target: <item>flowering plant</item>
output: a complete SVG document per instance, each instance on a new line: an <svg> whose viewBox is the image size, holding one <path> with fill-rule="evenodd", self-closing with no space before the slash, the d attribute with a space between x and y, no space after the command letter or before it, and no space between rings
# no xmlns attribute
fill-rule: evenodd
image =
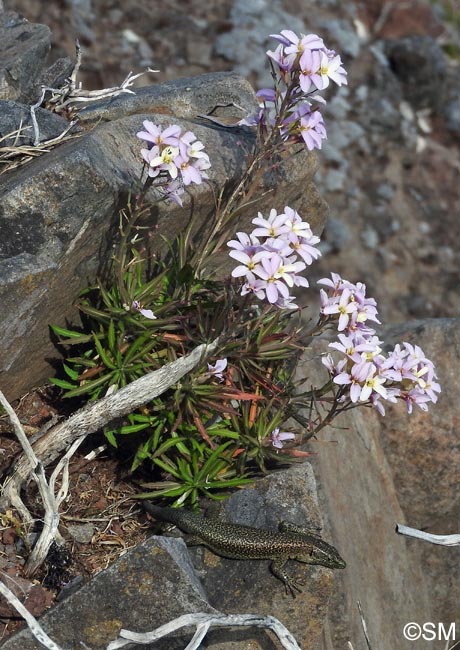
<svg viewBox="0 0 460 650"><path fill-rule="evenodd" d="M120 214L120 239L108 278L85 291L78 304L84 318L83 332L53 326L63 345L73 350L64 363L65 377L52 380L72 397L98 398L189 352L198 345L219 337L219 353L148 404L104 432L107 440L130 456L132 471L148 464L154 480L144 481L145 497L166 497L180 504L190 500L195 505L201 493L220 499L223 491L245 484L255 474L276 464L302 460L308 453L298 448L341 413L357 406L373 407L384 415L384 401L404 401L410 414L414 403L426 411L429 402L436 402L440 388L433 365L418 346L403 343L387 354L370 323L378 323L376 300L367 296L364 283L354 284L335 274L320 281L320 311L317 323L309 329L298 325L295 289L310 287L304 272L320 255L319 238L295 208L277 206L252 218L253 232L236 231L236 216L253 201L260 177L274 155L282 158L291 147L320 148L327 131L318 106L325 101L317 94L332 82L346 84L346 74L339 56L314 34L299 36L286 29L273 37L279 42L275 50L268 52L274 87L257 92L259 111L239 122L256 130L256 142L243 177L225 196L221 192L209 232L197 243L192 236L193 222L169 245L166 255L149 257L139 224L149 211L149 202L170 200L182 206L181 197L190 186L205 182L212 164L203 144L193 133L173 124L164 128L146 120L137 135L144 145L138 153L144 164L142 183ZM295 366L300 353L314 336L335 327L338 335L322 361L330 375L324 385L305 391L295 380ZM235 265L229 276L222 279L209 271L208 261L226 246ZM288 431L280 430L291 417L297 424Z"/></svg>

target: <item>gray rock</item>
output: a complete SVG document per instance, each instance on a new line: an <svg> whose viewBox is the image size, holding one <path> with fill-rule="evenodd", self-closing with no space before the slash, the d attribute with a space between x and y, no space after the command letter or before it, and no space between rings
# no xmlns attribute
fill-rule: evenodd
<svg viewBox="0 0 460 650"><path fill-rule="evenodd" d="M276 616L293 634L301 647L318 650L329 599L334 588L334 579L337 572L318 566L310 566L294 562L288 564L288 570L291 574L305 579L305 587L295 600L286 595L282 583L269 572L269 561L252 561L232 560L218 557L202 548L192 549L199 572L204 571L202 581L211 605L224 612L253 613ZM220 507L223 520L246 525L277 530L278 522L285 520L316 531L322 525L317 507L317 492L316 483L310 464L306 462L286 471L278 472L256 482L255 486L235 493ZM266 633L251 631L251 636L259 642L250 648L264 650L268 647ZM215 641L229 641L229 635L226 630L225 635L215 633L209 637ZM247 643L237 647L248 648Z"/></svg>
<svg viewBox="0 0 460 650"><path fill-rule="evenodd" d="M114 121L134 114L153 113L196 119L198 115L204 115L219 104L235 104L235 107L228 106L225 111L225 116L241 119L247 113L253 112L256 105L254 92L250 84L238 74L231 72L205 74L195 77L186 77L156 85L142 87L135 90L135 95L125 94L120 95L108 101L94 102L79 112L80 122L89 125L95 122ZM239 110L237 106L244 108L244 114ZM214 111L213 116L218 117L219 113ZM209 128L214 128L212 124L208 122Z"/></svg>
<svg viewBox="0 0 460 650"><path fill-rule="evenodd" d="M335 120L342 120L346 119L351 109L351 105L349 100L347 99L349 92L346 87L340 87L337 91L327 105L327 114L332 116Z"/></svg>
<svg viewBox="0 0 460 650"><path fill-rule="evenodd" d="M386 97L373 95L375 96L369 102L367 112L370 129L375 128L388 134L391 139L399 139L401 130L401 116L393 101Z"/></svg>
<svg viewBox="0 0 460 650"><path fill-rule="evenodd" d="M44 25L30 23L11 10L0 14L0 99L7 100L16 100L20 102L32 103L39 98L39 86L40 78L45 67L51 43L51 33L48 27Z"/></svg>
<svg viewBox="0 0 460 650"><path fill-rule="evenodd" d="M331 251L337 252L343 249L352 236L350 229L346 223L339 219L332 216L329 216L326 223L325 230L325 238L330 247Z"/></svg>
<svg viewBox="0 0 460 650"><path fill-rule="evenodd" d="M363 243L366 247L370 249L374 249L378 247L380 239L378 234L376 230L371 226L367 226L361 233L361 239Z"/></svg>
<svg viewBox="0 0 460 650"><path fill-rule="evenodd" d="M49 339L49 323L65 325L66 321L78 322L78 316L72 305L77 295L94 278L111 246L109 234L114 223L118 221L116 209L135 178L139 178L142 165L140 154L141 144L135 136L146 118L166 126L172 122L193 130L204 143L212 161L210 179L217 187L240 178L246 164L245 154L253 144L253 132L247 128L228 129L197 118L197 114L205 114L219 104L236 103L249 113L254 109L254 95L248 83L233 73L222 73L187 79L142 89L135 95L129 95L84 111L82 122L89 131L83 136L67 142L24 167L2 177L0 215L2 238L0 242L0 296L2 303L0 319L3 334L0 344L0 370L8 374L8 381L3 382L11 400L55 373L45 360L57 355ZM279 208L290 205L303 214L316 215L309 219L314 230L320 232L324 222L325 207L312 181L316 166L315 158L305 151L276 172L266 176L267 187L277 187L276 203ZM161 233L173 237L183 228L189 216L191 201L187 194L184 210L170 204L157 209L159 246ZM206 223L214 208L214 194L206 183L192 189L197 224ZM256 207L263 212L273 206L274 198L269 192ZM241 111L229 107L227 115L241 117ZM248 222L255 212L252 206L242 217ZM101 118L102 124L94 125Z"/></svg>
<svg viewBox="0 0 460 650"><path fill-rule="evenodd" d="M66 4L71 8L71 17L75 33L89 43L93 42L95 38L95 34L90 25L95 19L95 13L94 13L91 0L66 0Z"/></svg>
<svg viewBox="0 0 460 650"><path fill-rule="evenodd" d="M74 68L74 63L70 57L65 57L57 60L48 68L44 72L41 79L41 85L53 88L58 88L62 86L66 79L66 78L70 76Z"/></svg>
<svg viewBox="0 0 460 650"><path fill-rule="evenodd" d="M387 182L384 182L379 185L376 190L376 196L389 202L392 199L395 193L395 189L393 185Z"/></svg>
<svg viewBox="0 0 460 650"><path fill-rule="evenodd" d="M209 605L191 564L183 540L158 537L152 537L127 553L107 569L98 574L88 583L42 616L40 622L50 637L62 647L71 650L87 647L93 650L105 650L109 642L116 639L121 628L137 631L152 630L185 613L214 611ZM1 650L41 650L43 646L34 639L27 629L6 639ZM183 650L191 634L179 633L155 644L155 650Z"/></svg>
<svg viewBox="0 0 460 650"><path fill-rule="evenodd" d="M351 145L360 141L364 137L365 133L364 129L357 123L351 120L331 121L327 125L328 140L325 144L325 149L327 149L331 146L341 152L342 152L342 158L345 158L345 150L349 148ZM328 157L327 150L326 152L326 157Z"/></svg>
<svg viewBox="0 0 460 650"><path fill-rule="evenodd" d="M460 96L447 102L443 108L443 112L445 116L446 120L446 126L448 130L456 134L460 134Z"/></svg>
<svg viewBox="0 0 460 650"><path fill-rule="evenodd" d="M325 173L324 177L324 181L325 187L327 192L339 192L343 190L345 186L347 178L346 170L340 169L330 169Z"/></svg>
<svg viewBox="0 0 460 650"><path fill-rule="evenodd" d="M2 146L9 146L32 145L35 138L29 106L10 100L8 101L0 100L0 137ZM57 137L67 129L69 125L68 121L64 118L43 108L40 108L35 111L37 122L39 128L40 142ZM18 131L21 128L20 135L16 136L14 132ZM8 138L4 137L10 134L14 134Z"/></svg>
<svg viewBox="0 0 460 650"><path fill-rule="evenodd" d="M409 418L404 409L391 407L386 418L381 423L381 441L394 478L394 483L407 525L437 534L457 534L460 517L460 495L458 490L460 458L460 430L455 413L460 387L460 378L457 371L460 357L460 323L458 319L426 319L387 327L385 331L385 340L392 344L401 340L420 345L424 352L435 364L442 390L438 403L430 406L428 414L418 410ZM421 556L421 563L429 585L434 617L429 619L450 622L457 621L457 629L460 622L457 604L459 598L460 566L458 559L458 548L437 547L423 543L417 545Z"/></svg>
<svg viewBox="0 0 460 650"><path fill-rule="evenodd" d="M297 33L307 33L304 22L296 16L286 12L280 0L260 0L248 2L244 0L234 0L230 16L233 25L232 29L219 35L216 40L214 49L217 54L235 63L235 70L245 77L256 74L258 85L264 87L273 85L267 60L263 55L264 50L275 48L276 42L268 36L287 27Z"/></svg>
<svg viewBox="0 0 460 650"><path fill-rule="evenodd" d="M344 54L356 58L359 54L361 47L361 43L358 35L354 27L351 22L345 19L326 19L318 21L320 27L328 32L336 43L338 52L342 55Z"/></svg>
<svg viewBox="0 0 460 650"><path fill-rule="evenodd" d="M95 531L95 526L90 523L85 524L68 524L66 527L69 534L76 542L87 544L91 542Z"/></svg>
<svg viewBox="0 0 460 650"><path fill-rule="evenodd" d="M443 85L446 78L447 63L444 53L433 37L420 35L415 35L385 42L385 52L388 58L392 71L401 82L406 99L417 109L430 108L436 109L441 105L443 97Z"/></svg>

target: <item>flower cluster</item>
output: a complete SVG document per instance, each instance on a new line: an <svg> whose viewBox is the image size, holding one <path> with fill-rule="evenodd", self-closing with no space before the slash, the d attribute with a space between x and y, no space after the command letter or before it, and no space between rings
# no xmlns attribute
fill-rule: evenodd
<svg viewBox="0 0 460 650"><path fill-rule="evenodd" d="M294 286L309 286L308 280L298 274L322 254L315 246L320 240L312 232L308 223L303 221L299 214L287 205L281 215L273 208L267 219L260 213L251 221L256 227L249 235L242 232L237 233L238 240L231 240L226 244L233 250L228 254L240 263L232 272L232 276L246 278L241 291L242 295L252 292L258 298L262 300L266 298L268 302L282 308L297 309L288 290Z"/></svg>
<svg viewBox="0 0 460 650"><path fill-rule="evenodd" d="M175 124L163 129L146 119L143 123L144 130L138 132L136 136L147 143L147 148L141 150L142 157L148 166L148 175L152 178L165 176L171 180L163 189L167 197L182 205L179 195L183 193L182 184L186 186L192 183L201 184L203 179L207 178L205 170L211 166L208 154L203 151L204 147L203 143L197 140L193 132L189 131L182 133L181 128Z"/></svg>
<svg viewBox="0 0 460 650"><path fill-rule="evenodd" d="M284 30L279 34L270 35L280 43L274 51L266 51L270 59L276 87L261 90L256 94L259 101L259 112L241 121L245 125L259 125L262 130L276 127L284 141L295 142L304 142L308 149L321 149L323 139L327 137L323 118L317 106L313 107L311 100L324 104L325 100L320 96L313 94L328 87L331 80L339 86L347 84L346 72L342 65L341 57L333 50L327 48L321 38L314 34L298 36L290 30Z"/></svg>
<svg viewBox="0 0 460 650"><path fill-rule="evenodd" d="M368 320L378 322L375 299L366 296L366 288L364 284L354 284L342 279L338 274L332 274L332 279L324 278L318 282L330 288L328 293L321 288L321 314L329 319L338 319L338 340L328 345L345 357L336 363L330 353L323 358L323 362L337 385L344 387L340 399L345 402L348 396L352 403L363 402L372 404L381 414L386 414L381 399L396 402L399 398L405 402L410 414L415 403L424 411L428 410L428 402L436 403L440 389L433 363L428 359L420 348L409 343L397 344L389 354L382 353L383 342L377 337L375 331L367 324Z"/></svg>

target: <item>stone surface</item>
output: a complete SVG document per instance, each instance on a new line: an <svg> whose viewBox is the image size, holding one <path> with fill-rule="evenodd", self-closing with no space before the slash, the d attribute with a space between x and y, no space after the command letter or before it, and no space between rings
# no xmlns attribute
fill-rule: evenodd
<svg viewBox="0 0 460 650"><path fill-rule="evenodd" d="M290 562L288 568L292 575L305 579L305 587L295 600L285 593L283 584L269 572L269 561L244 561L222 558L199 546L187 550L182 540L168 537L152 537L127 553L108 569L100 573L78 591L70 595L42 617L40 623L53 640L68 650L78 650L84 643L93 650L105 649L108 642L115 639L121 627L135 631L151 630L187 612L208 612L217 610L226 613L274 615L292 632L301 646L318 650L330 596L334 589L334 578L337 573L323 567ZM237 492L219 508L221 516L227 521L276 530L279 522L284 520L316 530L322 524L318 510L316 484L310 464L305 463L261 479L253 487ZM217 650L274 650L277 646L268 632L253 628L235 629L213 630L206 638L206 648ZM9 638L2 646L2 650L34 650L40 647L31 637L29 631L25 630ZM151 646L158 650L182 650L187 642L183 634ZM194 558L195 572L190 561L189 551ZM212 516L220 516L215 510Z"/></svg>
<svg viewBox="0 0 460 650"><path fill-rule="evenodd" d="M65 650L80 650L83 646L95 650L105 650L109 642L116 639L121 628L140 632L149 631L185 613L198 612L212 612L188 559L184 543L180 540L152 537L129 552L108 568L100 573L87 584L41 617L40 622L47 634ZM9 638L2 644L2 650L40 650L44 647L34 639L27 629ZM178 633L154 644L155 650L183 650L191 635Z"/></svg>
<svg viewBox="0 0 460 650"><path fill-rule="evenodd" d="M337 584L329 610L329 624L324 636L322 650L336 650L351 642L356 650L367 649L356 601L361 601L372 647L382 650L410 650L414 643L403 639L403 627L407 622L441 621L447 627L458 618L459 575L458 548L437 546L397 535L394 530L396 522L435 533L458 533L459 510L458 479L460 430L454 404L460 388L457 370L460 355L459 320L434 320L410 323L386 329L381 337L388 343L404 340L420 345L427 355L435 362L443 392L439 401L427 414L419 410L409 417L402 404L388 409L385 419L372 410L356 409L334 421L338 428L322 432L319 443L311 442L307 449L315 453L312 463L319 481L320 504L331 522L330 534L347 563L347 569L336 574ZM431 650L434 642L417 640L417 650ZM306 362L301 376L312 375L311 362ZM324 342L317 341L314 348L315 352L325 348ZM318 365L317 373L325 372Z"/></svg>
<svg viewBox="0 0 460 650"><path fill-rule="evenodd" d="M72 539L77 542L86 544L90 544L96 529L94 525L90 523L86 524L67 524L67 530Z"/></svg>
<svg viewBox="0 0 460 650"><path fill-rule="evenodd" d="M14 569L7 569L5 572L5 567L2 567L2 575L1 580L14 594L33 616L38 617L42 615L44 611L50 607L54 599L53 593L34 581L20 577ZM0 603L0 615L3 619L17 616L17 611L2 597Z"/></svg>
<svg viewBox="0 0 460 650"><path fill-rule="evenodd" d="M401 82L403 87L404 95L413 106L418 109L430 107L436 109L442 104L447 65L446 59L441 48L431 36L414 35L394 40L385 41L385 51L392 71Z"/></svg>
<svg viewBox="0 0 460 650"><path fill-rule="evenodd" d="M135 135L147 118L165 126L173 121L186 129L190 129L204 142L212 163L209 180L218 188L241 177L245 164L245 152L252 147L253 135L249 128L225 128L195 117L206 113L218 104L238 103L247 113L253 109L254 96L247 82L231 73L182 80L162 86L145 88L138 94L109 102L108 108L96 107L86 114L88 133L62 145L17 171L3 176L0 188L0 220L2 235L0 243L0 294L3 306L0 322L4 335L0 344L0 370L8 376L1 381L9 398L17 397L34 385L47 379L54 372L45 359L58 356L49 339L49 323L65 325L66 320L78 322L76 311L72 306L78 294L100 269L111 246L110 233L118 222L117 207L134 179L140 176L142 164L140 154L141 144ZM276 205L280 210L287 204L308 215L314 231L321 232L325 214L325 205L318 194L312 180L316 165L314 156L305 153L265 178L265 189L270 190L257 205L257 209L265 210L273 206L273 192L276 186ZM157 221L156 242L162 246L161 233L173 238L187 223L192 203L190 196L186 195L183 209L170 205L152 208L152 219ZM207 183L193 188L194 214L198 224L207 223L214 207L214 195ZM247 221L255 215L252 206L242 215ZM89 120L103 118L103 123L96 126ZM233 120L235 108L228 108Z"/></svg>
<svg viewBox="0 0 460 650"><path fill-rule="evenodd" d="M403 409L392 407L385 418L380 422L382 446L391 468L399 502L404 513L407 525L436 534L455 534L459 532L460 512L460 412L457 406L460 384L458 369L460 357L460 319L441 319L416 321L386 328L384 339L389 342L404 341L420 345L428 357L435 362L442 390L439 401L426 413L417 409L409 418ZM419 543L422 563L429 584L436 620L460 622L458 606L460 575L459 549Z"/></svg>
<svg viewBox="0 0 460 650"><path fill-rule="evenodd" d="M334 571L318 566L310 566L295 562L289 562L287 569L292 575L305 580L303 592L294 599L285 593L282 583L269 572L269 561L248 561L234 560L218 557L205 549L198 547L193 551L198 572L204 571L203 585L212 606L226 613L256 613L276 616L293 634L301 647L316 650L319 646L329 599L334 589L335 578L340 571ZM277 530L278 522L285 520L312 529L317 529L322 524L318 510L316 482L309 462L277 473L258 481L254 486L234 493L221 507L222 519L246 525ZM223 635L216 632L209 639L219 640L218 650L232 650L246 646L235 645L238 635L233 639L227 633ZM251 631L249 638L257 638L258 644L252 642L251 649L267 650L272 647L267 634ZM327 538L334 546L336 540Z"/></svg>
<svg viewBox="0 0 460 650"><path fill-rule="evenodd" d="M236 73L228 73L212 73L190 78L181 78L161 84L148 86L136 89L135 95L123 94L111 99L110 101L94 102L80 111L80 121L87 123L105 121L112 121L134 114L152 113L187 118L197 119L197 116L206 114L221 104L225 109L225 116L234 117L233 121L237 121L246 115L246 111L254 110L255 102L254 91L249 83ZM220 113L213 110L212 117L218 117ZM208 127L213 127L212 123L208 122Z"/></svg>
<svg viewBox="0 0 460 650"><path fill-rule="evenodd" d="M249 3L245 0L234 0L229 17L232 29L226 30L217 37L215 44L216 53L235 64L235 69L241 74L247 77L257 75L259 84L263 87L270 86L272 80L268 66L263 65L263 58L260 54L271 47L273 41L269 38L269 34L278 33L281 27L287 24L292 31L304 32L304 23L300 18L286 11L281 0L253 0Z"/></svg>
<svg viewBox="0 0 460 650"><path fill-rule="evenodd" d="M51 43L51 30L44 25L30 23L11 10L0 14L0 99L34 103L39 97L39 85L40 77L45 67Z"/></svg>
<svg viewBox="0 0 460 650"><path fill-rule="evenodd" d="M32 145L35 138L29 106L10 100L0 100L0 132L1 146ZM69 124L67 120L60 116L41 108L35 110L40 137L40 142L54 138L60 135L68 128ZM16 136L15 132L21 128L20 136ZM10 134L14 134L7 138L5 136Z"/></svg>

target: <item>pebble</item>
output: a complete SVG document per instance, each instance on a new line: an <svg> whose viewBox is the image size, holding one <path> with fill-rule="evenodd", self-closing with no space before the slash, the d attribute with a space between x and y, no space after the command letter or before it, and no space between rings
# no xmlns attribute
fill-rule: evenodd
<svg viewBox="0 0 460 650"><path fill-rule="evenodd" d="M361 239L364 245L368 248L373 250L377 248L380 242L378 233L375 229L368 225L361 233Z"/></svg>
<svg viewBox="0 0 460 650"><path fill-rule="evenodd" d="M67 530L70 535L76 542L83 543L90 543L96 530L94 525L90 523L84 524L67 524Z"/></svg>

